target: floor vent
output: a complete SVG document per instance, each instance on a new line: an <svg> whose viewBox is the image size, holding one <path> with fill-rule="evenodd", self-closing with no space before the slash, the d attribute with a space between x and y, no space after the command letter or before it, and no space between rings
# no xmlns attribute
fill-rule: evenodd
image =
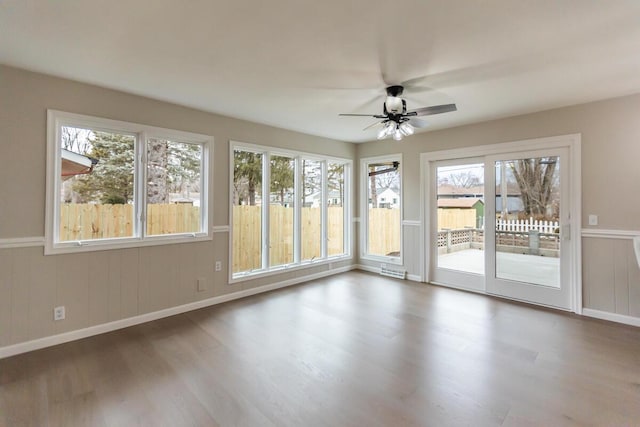
<svg viewBox="0 0 640 427"><path fill-rule="evenodd" d="M380 272L381 275L400 279L405 279L406 274L406 270L396 269L392 269L382 266Z"/></svg>

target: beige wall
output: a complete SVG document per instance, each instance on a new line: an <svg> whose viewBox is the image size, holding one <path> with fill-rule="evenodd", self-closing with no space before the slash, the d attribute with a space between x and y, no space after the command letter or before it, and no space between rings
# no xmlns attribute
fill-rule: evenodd
<svg viewBox="0 0 640 427"><path fill-rule="evenodd" d="M0 68L0 240L44 235L46 150L46 108L214 135L213 211L214 225L228 225L229 139L349 158L358 158L397 152L403 153L404 220L419 220L419 153L431 151L574 133L582 133L583 228L589 213L599 214L601 229L640 230L640 166L640 121L635 117L640 109L639 95L417 135L396 143L388 140L357 145L334 141L225 117L133 95L7 67ZM329 264L231 285L227 283L228 233L214 233L214 241L44 257L42 247L0 249L0 347L133 316L207 298L328 270ZM585 303L587 307L640 317L640 274L631 257L629 242L612 242L607 239L583 239L583 248ZM404 263L410 274L420 274L419 243L415 226L404 226ZM67 306L67 320L52 322L52 308L57 305ZM210 287L206 292L195 292L195 280L205 276ZM213 260L223 260L223 272L213 272ZM342 261L332 267L348 266L350 261Z"/></svg>
<svg viewBox="0 0 640 427"><path fill-rule="evenodd" d="M626 97L597 102L415 135L397 143L390 140L376 141L358 145L357 150L358 158L396 153L403 153L403 168L404 220L420 220L420 153L434 151L578 133L582 134L582 228L631 230L640 233L640 121L640 94ZM640 281L636 263L626 263L623 270L619 257L626 259L632 256L630 242L602 243L602 239L583 239L583 279L584 299L586 307L627 315L640 316ZM420 274L419 243L416 239L404 239L404 264L410 274ZM600 224L596 227L588 227L588 214L598 214ZM405 236L414 231L405 228ZM362 264L372 264L361 260ZM612 255L615 246L616 256Z"/></svg>
<svg viewBox="0 0 640 427"><path fill-rule="evenodd" d="M329 270L328 264L228 285L228 232L215 233L212 241L64 255L44 256L42 247L12 248L0 249L0 347L129 317L229 293ZM44 236L46 160L46 109L53 109L211 135L215 138L212 191L213 221L216 226L229 225L229 141L233 140L353 159L356 147L352 144L316 137L208 113L146 98L8 67L0 67L0 240ZM52 308L58 305L66 305L66 320L53 323ZM209 286L207 292L196 292L196 278L205 277ZM223 272L213 272L214 260L222 260ZM349 265L350 260L332 264L334 268Z"/></svg>

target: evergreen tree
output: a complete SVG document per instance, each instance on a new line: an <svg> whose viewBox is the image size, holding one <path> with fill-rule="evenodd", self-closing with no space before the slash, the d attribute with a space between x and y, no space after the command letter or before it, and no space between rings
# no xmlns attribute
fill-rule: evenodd
<svg viewBox="0 0 640 427"><path fill-rule="evenodd" d="M237 205L241 204L246 199L250 205L254 206L256 203L256 190L261 185L262 179L262 156L261 154L237 150L234 153L234 199Z"/></svg>
<svg viewBox="0 0 640 427"><path fill-rule="evenodd" d="M294 160L288 157L276 156L271 156L271 174L270 191L279 195L281 205L284 205L284 196L285 190L293 189L294 185Z"/></svg>
<svg viewBox="0 0 640 427"><path fill-rule="evenodd" d="M135 138L131 136L95 131L89 138L91 146L86 155L98 159L98 163L90 174L77 176L72 189L79 194L82 203L95 202L118 204L124 204L132 202L133 195L134 167L135 152L134 147Z"/></svg>
<svg viewBox="0 0 640 427"><path fill-rule="evenodd" d="M147 146L147 203L152 204L167 203L169 199L167 184L168 184L168 141L160 139L150 139Z"/></svg>

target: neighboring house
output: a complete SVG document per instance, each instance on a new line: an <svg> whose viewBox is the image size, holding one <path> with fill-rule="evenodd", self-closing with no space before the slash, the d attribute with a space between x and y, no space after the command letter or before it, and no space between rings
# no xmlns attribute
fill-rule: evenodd
<svg viewBox="0 0 640 427"><path fill-rule="evenodd" d="M399 195L394 191L388 188L382 192L377 195L377 200L378 208L391 208L395 209L400 207L400 202Z"/></svg>
<svg viewBox="0 0 640 427"><path fill-rule="evenodd" d="M306 197L302 207L309 207L316 208L320 207L322 198L321 192L316 192ZM329 190L327 197L327 206L342 206L342 193L338 190Z"/></svg>
<svg viewBox="0 0 640 427"><path fill-rule="evenodd" d="M61 176L63 181L65 181L76 175L87 174L91 172L94 166L98 163L98 159L93 158L76 153L65 149L61 149Z"/></svg>
<svg viewBox="0 0 640 427"><path fill-rule="evenodd" d="M465 197L454 199L450 198L438 199L438 208L449 209L476 209L476 216L484 216L484 203L482 199L478 198L470 198Z"/></svg>
<svg viewBox="0 0 640 427"><path fill-rule="evenodd" d="M438 191L438 199L451 198L471 197L472 198L484 198L484 186L480 185L468 187L461 187L446 183L441 183L443 184L438 184L437 193Z"/></svg>
<svg viewBox="0 0 640 427"><path fill-rule="evenodd" d="M461 197L459 198L438 198L437 203L438 209L475 210L475 227L482 228L484 216L484 202L481 198L471 197ZM473 224L469 225L473 227Z"/></svg>
<svg viewBox="0 0 640 427"><path fill-rule="evenodd" d="M457 199L468 198L484 200L484 186L482 185L467 187L458 187L448 183L438 184L438 201L446 199ZM516 214L523 211L524 205L522 201L519 187L514 183L509 182L507 190L507 209L510 214ZM502 210L501 186L496 186L496 210L499 214Z"/></svg>
<svg viewBox="0 0 640 427"><path fill-rule="evenodd" d="M524 204L521 198L520 194L508 194L506 200L506 204L507 210L509 214L516 214L522 212L524 209ZM503 205L502 196L496 194L496 212L499 213L503 211Z"/></svg>

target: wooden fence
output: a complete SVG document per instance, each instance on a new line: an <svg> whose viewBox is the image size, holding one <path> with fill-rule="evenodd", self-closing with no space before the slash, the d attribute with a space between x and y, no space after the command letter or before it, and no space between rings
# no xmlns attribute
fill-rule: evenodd
<svg viewBox="0 0 640 427"><path fill-rule="evenodd" d="M468 227L473 228L477 227L476 210L474 209L460 209L452 208L446 209L442 208L438 208L437 212L438 218L438 230L451 229L462 229Z"/></svg>
<svg viewBox="0 0 640 427"><path fill-rule="evenodd" d="M232 246L233 272L247 271L261 268L262 258L261 214L262 206L244 206L233 206L233 242ZM293 262L294 251L293 228L293 208L273 205L270 208L270 221L269 228L270 252L269 256L271 266L281 265ZM321 208L309 208L301 208L301 259L306 260L321 257ZM328 236L327 249L329 256L344 253L344 222L343 207L328 206L327 229Z"/></svg>
<svg viewBox="0 0 640 427"><path fill-rule="evenodd" d="M396 256L400 254L401 223L400 222L400 209L376 208L369 208L368 253L376 255L389 256Z"/></svg>
<svg viewBox="0 0 640 427"><path fill-rule="evenodd" d="M60 241L87 240L109 238L130 237L134 235L133 226L134 205L126 204L61 204L60 217ZM196 232L200 231L200 212L199 207L188 204L153 204L147 206L147 234L151 235Z"/></svg>
<svg viewBox="0 0 640 427"><path fill-rule="evenodd" d="M130 237L134 235L134 214L133 205L125 204L62 204L60 214L60 241L88 240L106 238ZM233 272L245 271L261 268L262 257L261 206L233 206ZM154 204L147 207L147 234L152 235L196 232L200 230L200 211L198 207L187 204ZM400 209L371 208L369 212L370 223L369 250L372 254L388 255L400 251ZM270 262L272 266L293 262L293 208L274 205L270 207ZM303 260L321 257L321 215L320 208L301 208L301 255ZM344 212L342 207L328 206L327 229L328 234L327 249L329 256L344 253Z"/></svg>

